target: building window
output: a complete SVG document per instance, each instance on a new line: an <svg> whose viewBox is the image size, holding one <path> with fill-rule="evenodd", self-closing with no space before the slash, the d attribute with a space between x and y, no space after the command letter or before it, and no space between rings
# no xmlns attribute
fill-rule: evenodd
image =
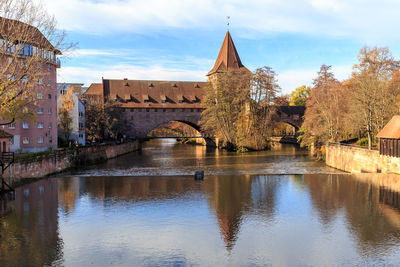
<svg viewBox="0 0 400 267"><path fill-rule="evenodd" d="M162 103L166 103L166 100L162 100Z"/></svg>
<svg viewBox="0 0 400 267"><path fill-rule="evenodd" d="M48 114L52 114L52 108L49 108L48 110Z"/></svg>
<svg viewBox="0 0 400 267"><path fill-rule="evenodd" d="M144 100L144 103L148 103L150 101L148 100Z"/></svg>
<svg viewBox="0 0 400 267"><path fill-rule="evenodd" d="M79 122L79 129L81 132L84 128L84 127L83 123Z"/></svg>
<svg viewBox="0 0 400 267"><path fill-rule="evenodd" d="M134 109L132 108L131 107L130 112L134 112Z"/></svg>
<svg viewBox="0 0 400 267"><path fill-rule="evenodd" d="M201 112L201 109L197 109L198 112Z"/></svg>
<svg viewBox="0 0 400 267"><path fill-rule="evenodd" d="M25 121L24 120L22 126L24 129L28 129L29 127L29 123Z"/></svg>
<svg viewBox="0 0 400 267"><path fill-rule="evenodd" d="M38 84L41 85L43 84L43 79L41 78L38 79Z"/></svg>
<svg viewBox="0 0 400 267"><path fill-rule="evenodd" d="M52 143L52 136L49 136L49 143Z"/></svg>
<svg viewBox="0 0 400 267"><path fill-rule="evenodd" d="M51 71L51 66L52 65L48 64L48 71Z"/></svg>
<svg viewBox="0 0 400 267"><path fill-rule="evenodd" d="M43 107L41 107L37 109L37 114L43 114L44 112L44 111Z"/></svg>
<svg viewBox="0 0 400 267"><path fill-rule="evenodd" d="M47 86L51 86L51 81L47 81Z"/></svg>
<svg viewBox="0 0 400 267"><path fill-rule="evenodd" d="M29 144L29 137L23 137L23 141L22 139L23 144Z"/></svg>
<svg viewBox="0 0 400 267"><path fill-rule="evenodd" d="M158 108L157 110L155 107L154 112L158 112Z"/></svg>
<svg viewBox="0 0 400 267"><path fill-rule="evenodd" d="M40 136L42 137L38 137L37 142L38 143L40 144L44 143L44 137Z"/></svg>
<svg viewBox="0 0 400 267"><path fill-rule="evenodd" d="M24 75L21 80L23 80L21 81L27 83L28 81L28 76L26 75Z"/></svg>
<svg viewBox="0 0 400 267"><path fill-rule="evenodd" d="M50 130L52 127L52 122L49 122L49 126L48 126Z"/></svg>
<svg viewBox="0 0 400 267"><path fill-rule="evenodd" d="M52 99L52 95L50 94L48 94L48 99Z"/></svg>
<svg viewBox="0 0 400 267"><path fill-rule="evenodd" d="M191 112L194 112L194 109L191 109Z"/></svg>
<svg viewBox="0 0 400 267"><path fill-rule="evenodd" d="M14 142L14 135L10 140L10 144L12 144L13 146Z"/></svg>
<svg viewBox="0 0 400 267"><path fill-rule="evenodd" d="M79 134L79 138L83 138L83 134Z"/></svg>
<svg viewBox="0 0 400 267"><path fill-rule="evenodd" d="M43 96L41 92L38 92L37 95L37 99L43 99Z"/></svg>
<svg viewBox="0 0 400 267"><path fill-rule="evenodd" d="M146 108L146 112L149 112L151 110L148 108Z"/></svg>
<svg viewBox="0 0 400 267"><path fill-rule="evenodd" d="M183 103L183 100L179 100L179 103Z"/></svg>
<svg viewBox="0 0 400 267"><path fill-rule="evenodd" d="M44 123L43 122L39 122L38 124L38 128L44 128Z"/></svg>
<svg viewBox="0 0 400 267"><path fill-rule="evenodd" d="M12 123L8 125L8 128L11 129L15 129L16 125L15 123Z"/></svg>
<svg viewBox="0 0 400 267"><path fill-rule="evenodd" d="M79 112L79 117L83 117L83 112Z"/></svg>
<svg viewBox="0 0 400 267"><path fill-rule="evenodd" d="M163 109L163 112L166 112L166 109Z"/></svg>

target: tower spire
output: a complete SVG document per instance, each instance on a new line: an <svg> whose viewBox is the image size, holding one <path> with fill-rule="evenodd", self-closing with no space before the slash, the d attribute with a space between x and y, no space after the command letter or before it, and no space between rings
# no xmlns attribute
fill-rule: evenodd
<svg viewBox="0 0 400 267"><path fill-rule="evenodd" d="M231 36L229 30L228 30L216 60L214 66L206 76L209 76L215 73L228 71L229 70L245 70L250 72L242 63Z"/></svg>

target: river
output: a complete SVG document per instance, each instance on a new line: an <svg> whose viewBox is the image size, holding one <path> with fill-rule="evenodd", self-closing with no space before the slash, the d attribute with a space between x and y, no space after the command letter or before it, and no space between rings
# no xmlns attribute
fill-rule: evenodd
<svg viewBox="0 0 400 267"><path fill-rule="evenodd" d="M153 140L146 143L141 151L128 154L101 164L29 183L16 189L15 199L0 201L0 266L258 266L363 266L400 265L400 195L385 188L377 188L352 176L330 168L310 158L307 152L293 145L281 145L270 151L256 152L241 154L176 143L172 140ZM193 175L199 163L205 174L204 181L194 181Z"/></svg>

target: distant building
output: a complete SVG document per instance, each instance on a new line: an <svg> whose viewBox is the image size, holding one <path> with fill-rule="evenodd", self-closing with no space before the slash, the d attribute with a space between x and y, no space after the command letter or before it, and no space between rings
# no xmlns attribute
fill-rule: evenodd
<svg viewBox="0 0 400 267"><path fill-rule="evenodd" d="M7 66L13 64L26 65L29 57L40 55L41 60L38 64L39 73L34 83L32 80L33 91L35 94L35 120L21 119L1 128L14 136L11 140L11 152L19 151L24 152L36 152L57 148L57 120L56 85L56 71L60 66L60 62L56 57L62 53L55 49L37 28L21 22L4 18L0 18L2 30L7 32L0 32L0 36L6 37L12 35L7 29L16 29L23 28L32 32L33 40L18 40L6 51L0 55L0 68L4 68L2 72L7 76L3 79L14 79L11 74L7 74ZM24 43L23 48L19 53L17 57L12 57L15 52L17 43L19 44ZM0 43L4 45L7 42L0 37ZM18 62L14 63L15 58Z"/></svg>
<svg viewBox="0 0 400 267"><path fill-rule="evenodd" d="M57 86L57 111L64 105L63 100L67 98L71 100L72 104L69 113L72 119L72 131L70 134L70 140L77 141L81 145L85 145L86 136L85 131L85 105L84 101L80 98L82 94L83 88L82 89L83 84L77 83L58 83ZM63 134L61 129L58 129L58 135L62 137Z"/></svg>

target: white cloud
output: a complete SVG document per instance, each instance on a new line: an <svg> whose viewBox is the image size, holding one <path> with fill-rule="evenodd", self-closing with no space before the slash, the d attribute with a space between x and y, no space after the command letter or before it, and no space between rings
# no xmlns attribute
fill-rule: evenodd
<svg viewBox="0 0 400 267"><path fill-rule="evenodd" d="M313 79L317 78L317 72L319 71L319 67L315 69L305 69L289 70L278 73L278 82L282 89L282 94L288 94L296 88L302 85L312 86ZM340 66L332 66L332 71L337 79L342 81L343 80L350 78L352 71L352 66L348 65L344 65Z"/></svg>
<svg viewBox="0 0 400 267"><path fill-rule="evenodd" d="M224 27L227 15L231 16L231 27L263 34L274 32L284 32L330 36L337 36L354 37L364 41L374 41L383 39L389 41L398 40L400 35L395 34L400 23L400 17L397 13L400 8L400 1L394 0L296 0L249 0L245 1L233 0L184 0L149 0L143 1L127 0L92 1L84 0L44 0L50 12L54 14L63 28L70 30L96 34L106 34L114 32L133 32L150 33L154 30L161 30L167 28L207 28Z"/></svg>
<svg viewBox="0 0 400 267"><path fill-rule="evenodd" d="M101 83L102 76L106 79L124 79L122 78L145 80L153 80L192 81L206 81L205 75L208 71L195 71L179 69L170 69L159 66L152 66L146 67L127 65L121 65L89 67L63 67L58 70L58 82L71 82L84 83L86 87L93 83Z"/></svg>

